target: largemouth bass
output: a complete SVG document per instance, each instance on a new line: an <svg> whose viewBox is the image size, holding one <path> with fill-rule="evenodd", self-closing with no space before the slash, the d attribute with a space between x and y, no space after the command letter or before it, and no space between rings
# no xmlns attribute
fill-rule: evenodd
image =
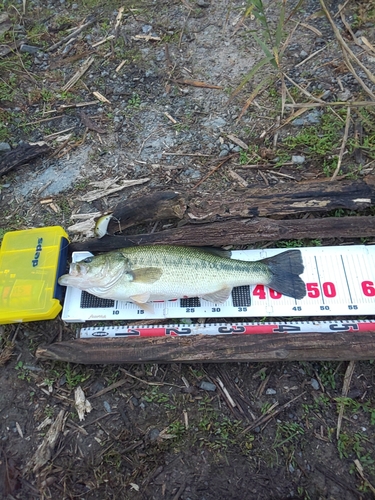
<svg viewBox="0 0 375 500"><path fill-rule="evenodd" d="M58 282L62 285L75 287L88 292L98 297L123 301L131 301L143 309L148 302L156 300L167 300L192 297L199 297L212 303L224 303L229 297L233 287L260 284L266 285L284 295L300 300L306 295L305 284L299 276L304 269L300 250L295 249L286 251L272 257L256 261L245 261L228 258L224 251L174 246L159 245L131 247L105 253L71 264L69 273L60 277Z"/></svg>

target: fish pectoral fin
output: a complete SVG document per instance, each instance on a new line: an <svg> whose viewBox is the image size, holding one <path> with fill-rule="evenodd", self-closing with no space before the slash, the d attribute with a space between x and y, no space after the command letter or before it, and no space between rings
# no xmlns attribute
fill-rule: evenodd
<svg viewBox="0 0 375 500"><path fill-rule="evenodd" d="M155 267L149 267L145 268L141 268L133 270L129 273L133 276L132 282L144 283L153 283L158 280L161 276L163 272L162 269Z"/></svg>
<svg viewBox="0 0 375 500"><path fill-rule="evenodd" d="M148 302L148 301L150 297L150 293L146 292L146 293L130 296L129 299L134 304L141 309L142 309L149 313L154 313L154 308L152 304Z"/></svg>
<svg viewBox="0 0 375 500"><path fill-rule="evenodd" d="M145 293L133 295L129 297L129 301L130 300L135 303L143 304L149 301L150 297L150 293L148 292L143 292Z"/></svg>
<svg viewBox="0 0 375 500"><path fill-rule="evenodd" d="M225 287L211 293L199 296L201 297L201 298L210 302L217 303L222 303L226 302L230 295L232 291L232 287Z"/></svg>

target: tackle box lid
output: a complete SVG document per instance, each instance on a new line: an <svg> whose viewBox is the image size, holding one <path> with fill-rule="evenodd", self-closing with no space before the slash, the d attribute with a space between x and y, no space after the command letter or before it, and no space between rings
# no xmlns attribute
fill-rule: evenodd
<svg viewBox="0 0 375 500"><path fill-rule="evenodd" d="M45 320L55 318L62 308L61 303L63 289L57 282L58 278L63 272L66 266L69 242L67 234L61 226L53 226L9 232L5 234L0 249L0 324Z"/></svg>

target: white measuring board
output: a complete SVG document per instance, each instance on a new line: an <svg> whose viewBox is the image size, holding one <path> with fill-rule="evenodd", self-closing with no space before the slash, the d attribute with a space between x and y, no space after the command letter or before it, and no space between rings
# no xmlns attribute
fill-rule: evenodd
<svg viewBox="0 0 375 500"><path fill-rule="evenodd" d="M356 245L351 246L300 248L304 265L304 272L301 276L306 285L306 296L300 301L282 295L261 285L238 287L234 289L230 298L224 304L214 304L201 299L195 298L153 303L154 313L147 312L131 303L98 298L74 288L68 286L61 319L68 322L176 318L214 318L285 317L369 315L375 315L375 246ZM257 249L257 250L232 251L232 258L250 261L262 259L280 253L286 249ZM77 262L93 254L89 252L74 252L72 261Z"/></svg>

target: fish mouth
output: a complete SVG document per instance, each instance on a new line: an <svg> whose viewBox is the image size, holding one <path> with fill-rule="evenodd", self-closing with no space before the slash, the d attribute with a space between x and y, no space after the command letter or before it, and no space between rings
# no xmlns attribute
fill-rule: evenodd
<svg viewBox="0 0 375 500"><path fill-rule="evenodd" d="M75 278L78 278L84 276L87 272L87 271L86 267L78 263L71 263L69 269L69 274L65 274L59 277L58 282L60 285L65 286L74 286L75 282Z"/></svg>

